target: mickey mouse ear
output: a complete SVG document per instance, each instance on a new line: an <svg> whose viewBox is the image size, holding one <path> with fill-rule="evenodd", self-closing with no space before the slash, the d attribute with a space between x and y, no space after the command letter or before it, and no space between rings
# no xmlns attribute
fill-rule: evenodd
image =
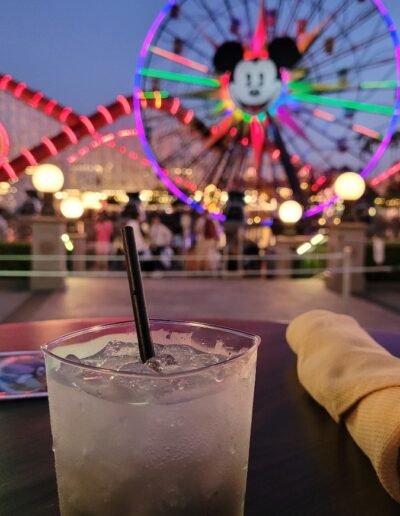
<svg viewBox="0 0 400 516"><path fill-rule="evenodd" d="M244 52L242 46L239 42L235 41L227 41L220 46L217 50L214 56L213 62L215 69L218 73L224 73L228 71L233 72L234 69L238 62L242 60Z"/></svg>
<svg viewBox="0 0 400 516"><path fill-rule="evenodd" d="M292 38L288 37L278 37L273 40L270 44L268 48L269 56L272 61L277 65L278 70L282 67L289 69L293 68L301 59L302 55L298 49L296 43Z"/></svg>

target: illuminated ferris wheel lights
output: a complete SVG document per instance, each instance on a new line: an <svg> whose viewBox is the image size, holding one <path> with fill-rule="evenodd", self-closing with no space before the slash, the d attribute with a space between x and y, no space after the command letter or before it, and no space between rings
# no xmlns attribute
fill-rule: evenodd
<svg viewBox="0 0 400 516"><path fill-rule="evenodd" d="M369 103L365 103L349 100L336 98L326 97L318 95L298 93L293 93L292 95L295 99L306 102L311 103L343 108L353 110L362 111L391 116L395 113L393 107Z"/></svg>

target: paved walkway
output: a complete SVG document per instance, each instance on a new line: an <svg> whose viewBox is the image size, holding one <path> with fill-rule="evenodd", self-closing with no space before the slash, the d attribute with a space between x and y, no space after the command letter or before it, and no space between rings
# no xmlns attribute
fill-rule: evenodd
<svg viewBox="0 0 400 516"><path fill-rule="evenodd" d="M319 279L280 280L240 279L175 279L152 279L145 279L145 288L150 317L154 318L209 319L217 318L288 321L300 313L312 309L321 308L341 312L342 308L341 296L326 289L323 282ZM131 316L128 286L126 279L88 278L69 278L66 291L50 293L0 292L0 322L70 318L97 317L117 317L126 318ZM349 314L355 317L364 327L379 329L400 330L400 315L358 297L352 297L349 304Z"/></svg>

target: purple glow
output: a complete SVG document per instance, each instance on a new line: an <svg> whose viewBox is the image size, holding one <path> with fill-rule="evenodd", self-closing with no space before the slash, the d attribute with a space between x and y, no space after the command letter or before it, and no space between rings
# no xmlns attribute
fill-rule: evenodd
<svg viewBox="0 0 400 516"><path fill-rule="evenodd" d="M398 86L396 96L394 114L391 119L387 132L380 145L371 159L364 169L359 174L365 179L373 170L375 168L389 145L398 122L400 113L400 40L394 22L382 0L372 0L382 15L387 25L394 44L397 67L397 76ZM304 218L312 216L322 212L325 209L335 203L338 197L334 197L326 202L305 211L303 215Z"/></svg>
<svg viewBox="0 0 400 516"><path fill-rule="evenodd" d="M156 18L151 27L144 41L140 52L136 70L133 100L136 124L138 135L146 155L150 163L157 174L164 183L171 193L184 202L195 209L200 212L205 212L205 209L183 193L167 176L158 163L147 141L140 110L140 100L139 95L140 89L141 73L149 47L154 36L160 25L166 17L174 4L176 3L176 0L170 0ZM211 214L212 217L218 220L224 220L225 216L218 214Z"/></svg>
<svg viewBox="0 0 400 516"><path fill-rule="evenodd" d="M169 0L167 4L158 15L152 25L145 39L141 49L136 71L134 93L134 107L136 123L139 137L146 155L157 174L171 192L177 197L200 212L204 212L205 209L183 193L167 176L159 165L146 139L143 123L140 110L140 101L138 97L138 92L140 91L141 73L151 42L164 19L165 19L176 0ZM394 23L387 9L382 0L372 0L384 19L389 31L395 47L395 55L397 66L397 72L398 86L396 96L394 113L389 124L387 132L379 146L369 162L360 173L363 178L367 177L377 165L388 146L391 140L399 119L400 111L400 40ZM309 217L321 212L328 207L336 202L337 197L333 197L327 201L310 209L305 211L303 217ZM212 214L213 217L218 220L224 220L224 215Z"/></svg>

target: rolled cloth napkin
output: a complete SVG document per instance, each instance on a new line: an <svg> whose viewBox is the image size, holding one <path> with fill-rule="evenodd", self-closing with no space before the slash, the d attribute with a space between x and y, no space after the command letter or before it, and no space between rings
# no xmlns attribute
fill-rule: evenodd
<svg viewBox="0 0 400 516"><path fill-rule="evenodd" d="M400 504L400 359L393 356L373 340L359 325L353 318L322 310L315 310L303 314L292 321L287 329L286 338L291 348L298 355L297 368L300 382L316 401L323 405L336 422L343 421L354 440L370 459L383 486L396 501Z"/></svg>

